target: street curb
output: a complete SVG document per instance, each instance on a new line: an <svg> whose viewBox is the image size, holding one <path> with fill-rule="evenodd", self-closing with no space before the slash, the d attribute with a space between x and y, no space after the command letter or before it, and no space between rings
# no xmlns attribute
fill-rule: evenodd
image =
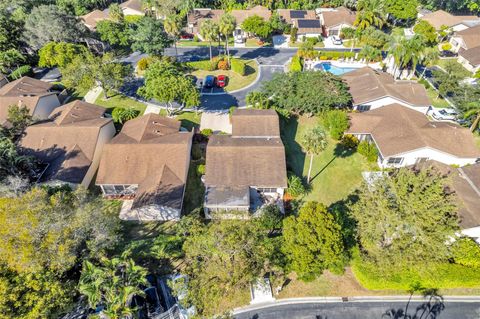
<svg viewBox="0 0 480 319"><path fill-rule="evenodd" d="M409 302L428 301L430 296L413 296L410 298L407 294L406 296L364 296L342 297L318 297L296 298L291 298L279 299L272 302L262 303L235 308L233 310L233 314L240 314L246 312L279 306L318 303L359 303L368 302L372 303L379 302L377 303L390 302ZM480 296L441 296L443 302L454 302L469 303L480 302Z"/></svg>

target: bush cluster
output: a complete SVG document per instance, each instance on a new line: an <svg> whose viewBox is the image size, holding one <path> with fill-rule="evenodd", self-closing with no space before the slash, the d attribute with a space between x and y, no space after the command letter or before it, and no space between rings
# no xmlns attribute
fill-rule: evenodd
<svg viewBox="0 0 480 319"><path fill-rule="evenodd" d="M204 164L201 164L197 165L197 175L200 176L204 175L205 173L205 166Z"/></svg>
<svg viewBox="0 0 480 319"><path fill-rule="evenodd" d="M342 138L341 143L344 147L350 149L354 149L358 147L359 142L358 138L353 135L349 134L345 134Z"/></svg>
<svg viewBox="0 0 480 319"><path fill-rule="evenodd" d="M290 71L297 72L301 72L303 68L302 66L302 62L300 57L298 56L293 56L291 62L290 67Z"/></svg>
<svg viewBox="0 0 480 319"><path fill-rule="evenodd" d="M367 141L363 141L358 144L357 151L362 155L370 162L374 162L377 160L378 156L378 151L376 147L373 143Z"/></svg>
<svg viewBox="0 0 480 319"><path fill-rule="evenodd" d="M480 246L473 241L472 239L464 237L456 241L452 246L452 252L455 263L465 266L472 267L480 267Z"/></svg>
<svg viewBox="0 0 480 319"><path fill-rule="evenodd" d="M232 70L242 76L245 76L246 74L246 64L244 61L237 59L232 59L231 64L231 66Z"/></svg>
<svg viewBox="0 0 480 319"><path fill-rule="evenodd" d="M301 178L293 173L289 172L288 177L288 186L287 193L294 198L305 194L306 193L306 189Z"/></svg>
<svg viewBox="0 0 480 319"><path fill-rule="evenodd" d="M323 120L325 128L329 131L331 137L336 140L340 140L342 138L343 134L347 129L349 124L348 119L346 112L339 110L331 110L327 112L323 115Z"/></svg>
<svg viewBox="0 0 480 319"><path fill-rule="evenodd" d="M356 53L352 52L343 52L327 51L305 50L299 50L298 52L298 56L302 58L306 58L311 59L319 58L321 60L337 60L341 58L354 58Z"/></svg>
<svg viewBox="0 0 480 319"><path fill-rule="evenodd" d="M34 75L33 74L31 66L27 65L23 65L14 70L9 76L11 80L19 79L20 78L24 76L30 75Z"/></svg>

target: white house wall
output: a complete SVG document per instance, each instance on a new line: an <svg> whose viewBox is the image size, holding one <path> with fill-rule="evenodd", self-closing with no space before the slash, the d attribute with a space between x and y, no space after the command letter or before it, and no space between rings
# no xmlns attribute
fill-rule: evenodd
<svg viewBox="0 0 480 319"><path fill-rule="evenodd" d="M466 236L471 238L477 242L479 245L480 243L480 226L479 226L477 227L476 227L465 229L462 230L461 233Z"/></svg>
<svg viewBox="0 0 480 319"><path fill-rule="evenodd" d="M477 158L461 158L430 148L426 147L420 149L409 152L407 152L390 157L402 157L403 159L402 163L398 165L389 165L387 164L389 156L384 158L381 164L379 163L382 168L393 167L402 167L416 164L418 159L428 159L437 161L443 163L447 165L453 165L464 166L469 164L473 164L476 162Z"/></svg>
<svg viewBox="0 0 480 319"><path fill-rule="evenodd" d="M98 168L100 161L102 152L104 145L110 141L114 136L116 132L113 122L108 123L110 124L105 125L100 129L93 157L92 163L89 168L81 184L84 187L88 188L91 183L94 176Z"/></svg>
<svg viewBox="0 0 480 319"><path fill-rule="evenodd" d="M40 98L34 110L33 114L32 114L34 118L41 120L47 119L48 117L55 108L59 107L61 103L60 102L56 94L52 94L50 95L44 96Z"/></svg>
<svg viewBox="0 0 480 319"><path fill-rule="evenodd" d="M143 16L145 15L144 12L139 12L141 11L134 10L130 8L123 8L123 12L125 16Z"/></svg>
<svg viewBox="0 0 480 319"><path fill-rule="evenodd" d="M428 110L428 106L422 107L413 106L410 104L404 102L404 101L391 97L387 96L382 98L364 103L356 104L354 105L354 109L357 110L359 105L363 105L370 106L370 110L376 109L387 105L394 104L396 103L409 108L410 109L418 111L424 114L426 114L427 110Z"/></svg>

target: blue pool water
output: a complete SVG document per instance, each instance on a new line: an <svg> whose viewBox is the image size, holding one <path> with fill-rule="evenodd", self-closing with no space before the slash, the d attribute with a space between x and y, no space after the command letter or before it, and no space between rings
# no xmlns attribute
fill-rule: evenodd
<svg viewBox="0 0 480 319"><path fill-rule="evenodd" d="M335 66L330 63L326 62L321 63L317 64L313 67L316 69L321 70L332 73L333 74L339 76L352 71L356 70L356 68L352 68L342 67Z"/></svg>

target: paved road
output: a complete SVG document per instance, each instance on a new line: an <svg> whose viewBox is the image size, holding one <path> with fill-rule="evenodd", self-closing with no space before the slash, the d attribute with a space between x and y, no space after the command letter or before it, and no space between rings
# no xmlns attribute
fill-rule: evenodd
<svg viewBox="0 0 480 319"><path fill-rule="evenodd" d="M296 53L296 49L255 48L257 49L245 48L231 48L230 53L234 56L247 59L256 59L261 69L260 76L257 82L253 85L244 90L233 93L229 93L210 95L206 94L201 96L201 109L206 110L225 110L232 106L243 106L246 104L245 99L247 94L252 91L258 90L263 82L270 80L275 72L283 72L283 65ZM209 51L208 47L202 47L200 48L178 48L178 57L180 61L188 61L194 57L199 58L209 58ZM144 55L135 53L126 58L121 61L135 65ZM142 83L138 81L129 85L123 92L130 95L136 92L137 86ZM170 48L165 51L165 55L174 56L176 51ZM214 54L219 54L218 50L214 48Z"/></svg>
<svg viewBox="0 0 480 319"><path fill-rule="evenodd" d="M347 302L343 303L316 303L289 305L280 305L268 308L240 313L234 316L235 319L378 319L480 319L480 302L465 303L457 302L433 303L428 303L414 302L410 303L408 310L408 315L404 317L406 302Z"/></svg>

